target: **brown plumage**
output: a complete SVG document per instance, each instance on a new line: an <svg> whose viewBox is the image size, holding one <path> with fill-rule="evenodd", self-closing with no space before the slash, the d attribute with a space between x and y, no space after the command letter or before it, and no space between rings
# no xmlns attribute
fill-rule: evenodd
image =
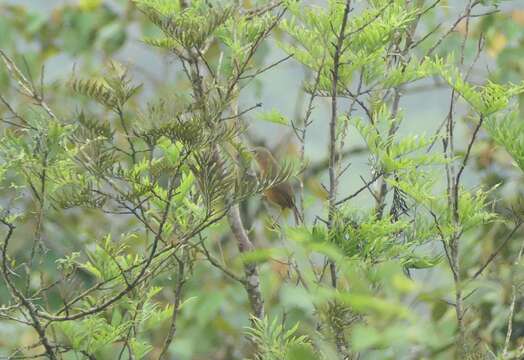
<svg viewBox="0 0 524 360"><path fill-rule="evenodd" d="M267 200L279 206L282 210L287 209L292 209L297 225L301 221L301 217L297 207L295 206L294 192L292 187L288 181L278 184L266 190L264 194ZM275 174L279 169L278 163L269 150L263 147L257 147L253 149L254 156L259 166L262 175Z"/></svg>

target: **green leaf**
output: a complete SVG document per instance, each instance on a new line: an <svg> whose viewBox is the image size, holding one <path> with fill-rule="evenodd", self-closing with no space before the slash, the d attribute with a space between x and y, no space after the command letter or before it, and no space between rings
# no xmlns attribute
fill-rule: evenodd
<svg viewBox="0 0 524 360"><path fill-rule="evenodd" d="M290 348L287 353L286 360L318 360L319 358L313 351L309 345L305 344L295 344L290 346Z"/></svg>
<svg viewBox="0 0 524 360"><path fill-rule="evenodd" d="M441 319L443 317L450 307L446 302L442 301L436 301L431 310L431 316L432 320L436 322L437 321Z"/></svg>
<svg viewBox="0 0 524 360"><path fill-rule="evenodd" d="M276 109L272 109L271 111L259 113L257 116L259 119L265 121L277 124L288 126L289 122L287 118L281 113L277 110Z"/></svg>
<svg viewBox="0 0 524 360"><path fill-rule="evenodd" d="M183 176L183 179L180 185L176 190L176 194L173 198L174 202L178 203L182 201L186 196L194 183L195 179L192 173L188 173L188 174Z"/></svg>
<svg viewBox="0 0 524 360"><path fill-rule="evenodd" d="M380 343L382 337L380 333L375 329L371 327L360 325L356 325L352 331L351 341L352 345L352 349L355 351L360 351L371 348Z"/></svg>
<svg viewBox="0 0 524 360"><path fill-rule="evenodd" d="M139 341L133 338L130 342L130 346L133 353L136 359L140 359L144 357L145 355L151 351L153 347L146 342L142 341Z"/></svg>

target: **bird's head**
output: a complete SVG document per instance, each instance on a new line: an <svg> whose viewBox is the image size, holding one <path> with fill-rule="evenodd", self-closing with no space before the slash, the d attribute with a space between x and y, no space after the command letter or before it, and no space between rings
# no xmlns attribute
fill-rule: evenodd
<svg viewBox="0 0 524 360"><path fill-rule="evenodd" d="M278 165L275 159L272 154L267 148L263 147L256 147L251 150L262 172L273 172L277 170Z"/></svg>

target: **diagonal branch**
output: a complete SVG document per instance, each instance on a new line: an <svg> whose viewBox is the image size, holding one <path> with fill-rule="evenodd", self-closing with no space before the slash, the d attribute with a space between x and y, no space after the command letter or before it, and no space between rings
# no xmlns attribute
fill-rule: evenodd
<svg viewBox="0 0 524 360"><path fill-rule="evenodd" d="M472 277L471 280L476 280L495 258L506 245L523 223L519 221L512 230L506 237L504 240L497 248L489 257L487 260Z"/></svg>
<svg viewBox="0 0 524 360"><path fill-rule="evenodd" d="M13 295L19 300L23 307L25 307L28 312L32 322L31 325L36 331L45 350L45 354L52 360L58 359L57 358L54 351L45 332L45 328L38 317L38 312L36 306L31 301L27 299L11 280L9 276L10 272L7 263L7 251L10 239L14 231L15 227L14 225L2 219L1 222L8 227L8 231L4 239L2 250L2 274L6 284Z"/></svg>

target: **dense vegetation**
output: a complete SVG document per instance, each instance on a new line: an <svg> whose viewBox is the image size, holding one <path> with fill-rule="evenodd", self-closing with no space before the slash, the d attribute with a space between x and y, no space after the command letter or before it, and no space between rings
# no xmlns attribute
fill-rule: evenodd
<svg viewBox="0 0 524 360"><path fill-rule="evenodd" d="M291 0L264 2L142 0L126 1L82 0L48 10L30 10L14 4L0 4L0 109L2 133L0 144L0 273L0 354L1 358L98 359L520 359L524 357L524 245L522 173L524 165L524 10L500 8L500 1L388 0L305 2ZM269 74L291 63L305 73L298 95L275 84ZM259 102L262 91L296 105L295 115ZM421 110L433 103L442 104L441 114L428 115ZM286 134L276 146L274 134ZM254 131L261 122L269 132ZM271 149L275 162L261 146ZM408 98L418 94L416 104Z"/></svg>

